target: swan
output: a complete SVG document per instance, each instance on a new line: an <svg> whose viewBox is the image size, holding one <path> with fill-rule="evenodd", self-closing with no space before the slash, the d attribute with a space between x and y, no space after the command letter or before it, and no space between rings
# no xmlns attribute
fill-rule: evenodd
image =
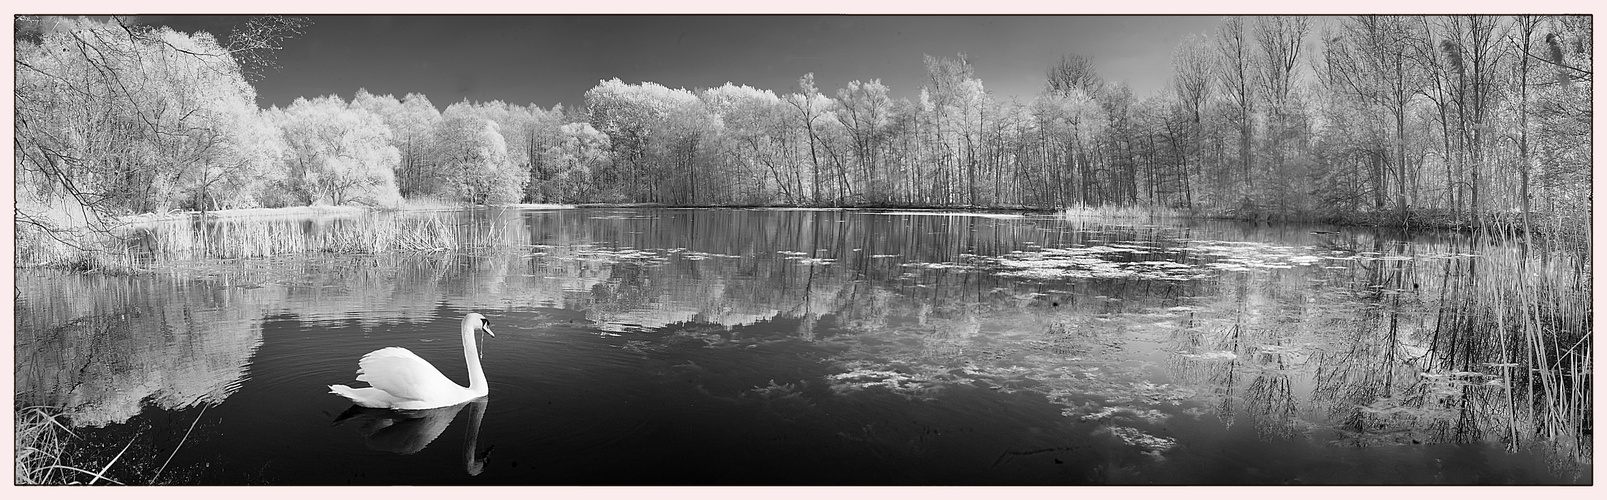
<svg viewBox="0 0 1607 500"><path fill-rule="evenodd" d="M467 363L470 383L468 387L457 385L432 365L409 350L401 347L389 347L373 351L360 357L356 380L369 383L371 387L355 388L337 384L329 386L331 393L340 395L363 407L403 410L420 410L452 406L488 395L488 385L477 353L474 335L476 329L482 329L493 337L489 320L478 313L469 313L461 323L462 342Z"/></svg>

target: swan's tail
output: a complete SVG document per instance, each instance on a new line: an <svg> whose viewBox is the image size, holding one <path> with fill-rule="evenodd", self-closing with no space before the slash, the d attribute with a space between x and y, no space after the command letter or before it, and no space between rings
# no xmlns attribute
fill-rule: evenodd
<svg viewBox="0 0 1607 500"><path fill-rule="evenodd" d="M341 395L349 399L359 406L374 408L390 408L395 397L380 389L371 387L363 388L352 388L345 385L329 385L330 393Z"/></svg>

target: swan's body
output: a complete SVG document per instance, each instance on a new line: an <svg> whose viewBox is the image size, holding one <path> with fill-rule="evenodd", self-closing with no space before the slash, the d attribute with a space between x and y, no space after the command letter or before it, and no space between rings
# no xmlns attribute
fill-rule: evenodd
<svg viewBox="0 0 1607 500"><path fill-rule="evenodd" d="M331 393L342 395L363 407L407 410L430 409L456 405L488 394L488 385L476 351L474 335L476 329L483 329L494 337L487 319L478 313L469 313L461 323L462 342L468 367L470 384L466 388L453 382L432 365L407 349L399 347L388 347L371 352L360 358L357 380L369 383L370 387L354 388L343 385L330 385Z"/></svg>

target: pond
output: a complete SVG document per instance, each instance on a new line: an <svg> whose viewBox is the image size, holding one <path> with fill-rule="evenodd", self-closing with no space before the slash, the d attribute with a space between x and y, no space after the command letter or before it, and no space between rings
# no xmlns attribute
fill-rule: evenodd
<svg viewBox="0 0 1607 500"><path fill-rule="evenodd" d="M75 430L76 460L98 468L118 456L106 475L127 484L770 485L1382 484L1589 484L1589 361L1550 352L1546 367L1576 367L1542 379L1522 369L1534 352L1499 347L1543 343L1469 332L1481 300L1522 271L1575 285L1547 290L1555 304L1584 302L1584 310L1548 309L1588 335L1589 264L1452 235L1403 235L1294 224L1064 219L1057 216L842 210L536 209L493 208L429 213L477 244L454 249L267 257L187 258L134 277L17 270L16 406L49 405ZM327 386L354 382L358 357L381 347L406 347L461 384L468 381L458 322L470 311L487 315L496 336L476 335L490 395L463 405L422 412L359 411ZM374 221L265 221L308 235ZM1532 435L1558 423L1583 430Z"/></svg>

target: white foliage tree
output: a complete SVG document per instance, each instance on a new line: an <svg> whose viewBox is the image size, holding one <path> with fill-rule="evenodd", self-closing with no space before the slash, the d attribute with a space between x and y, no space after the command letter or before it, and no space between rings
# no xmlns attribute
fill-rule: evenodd
<svg viewBox="0 0 1607 500"><path fill-rule="evenodd" d="M337 95L311 99L299 98L283 111L280 124L287 147L285 158L288 188L308 204L343 204L394 205L401 200L394 181L394 172L401 155L390 143L390 130L379 116L362 109L349 106Z"/></svg>

